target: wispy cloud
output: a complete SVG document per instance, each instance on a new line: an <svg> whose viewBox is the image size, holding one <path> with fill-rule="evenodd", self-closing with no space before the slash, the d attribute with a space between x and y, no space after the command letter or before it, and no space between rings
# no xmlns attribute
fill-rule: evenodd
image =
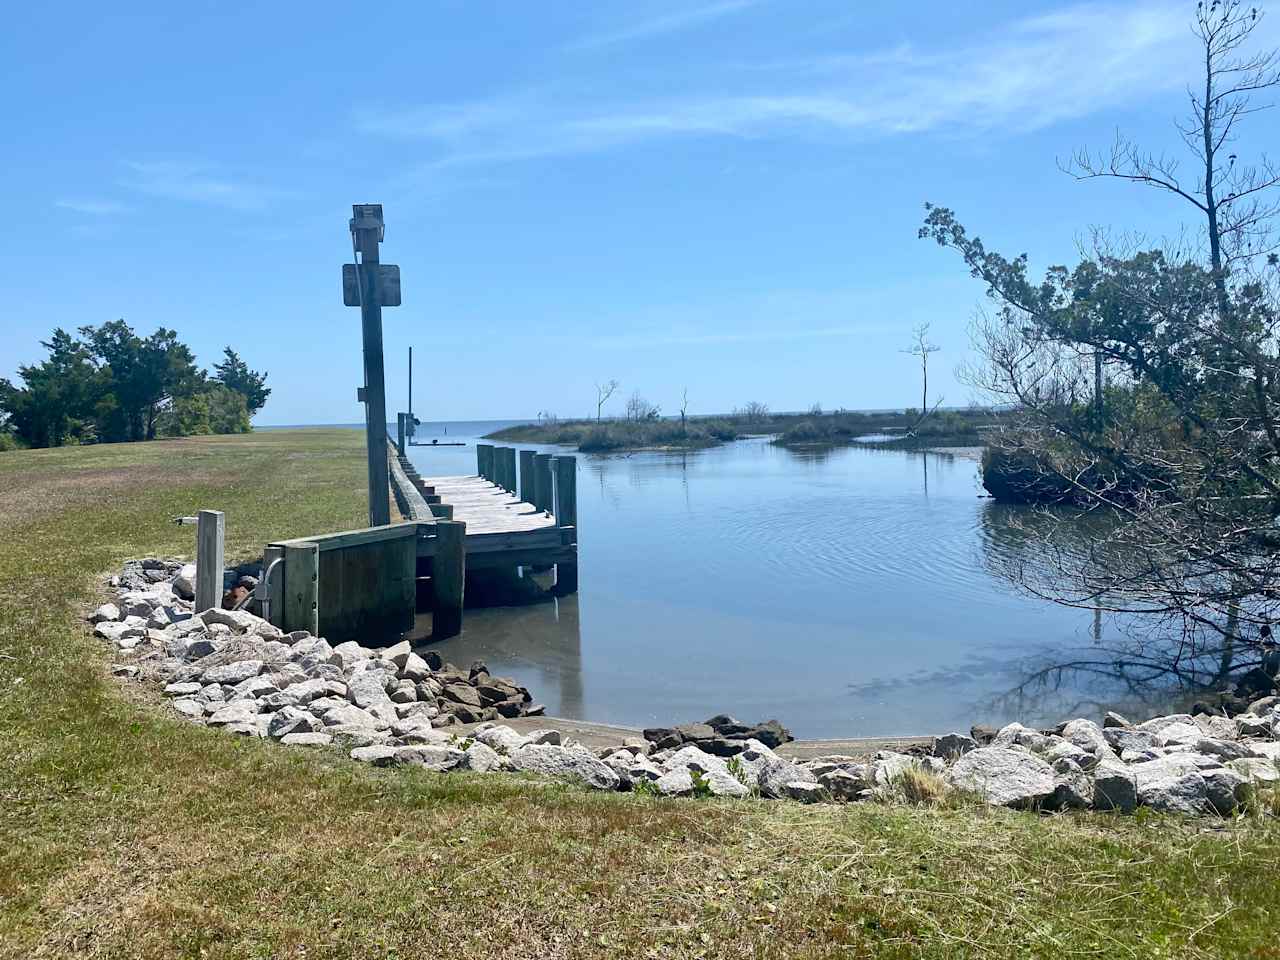
<svg viewBox="0 0 1280 960"><path fill-rule="evenodd" d="M844 325L840 326L809 328L780 328L768 330L695 332L679 330L658 329L593 337L588 342L590 347L597 349L631 349L649 347L723 345L747 343L764 343L865 336L881 328L865 325Z"/></svg>
<svg viewBox="0 0 1280 960"><path fill-rule="evenodd" d="M57 208L91 216L102 217L127 213L133 209L129 206L115 201L79 198L59 198L54 204Z"/></svg>
<svg viewBox="0 0 1280 960"><path fill-rule="evenodd" d="M853 53L701 70L690 76L687 95L674 98L603 97L591 90L528 90L486 100L385 110L362 114L356 122L364 131L431 144L431 160L438 166L596 152L639 142L682 136L868 138L930 132L973 134L1027 131L1105 110L1181 86L1189 40L1184 5L1149 1L1145 3L1089 3L997 26L978 40L927 49L902 45Z"/></svg>
<svg viewBox="0 0 1280 960"><path fill-rule="evenodd" d="M717 2L673 12L666 15L652 18L610 31L594 34L573 42L566 46L566 50L590 50L671 33L699 26L724 17L738 13L758 4L761 0L723 0Z"/></svg>
<svg viewBox="0 0 1280 960"><path fill-rule="evenodd" d="M122 182L124 186L146 195L168 199L225 207L238 210L250 209L281 195L281 191L252 182L246 179L229 177L211 164L199 161L128 161L125 165L129 172Z"/></svg>

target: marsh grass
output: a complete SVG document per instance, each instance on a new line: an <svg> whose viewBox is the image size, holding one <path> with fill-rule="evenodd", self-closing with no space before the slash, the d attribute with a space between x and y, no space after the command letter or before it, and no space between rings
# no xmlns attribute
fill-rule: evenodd
<svg viewBox="0 0 1280 960"><path fill-rule="evenodd" d="M130 555L190 553L192 532L169 521L203 506L226 510L231 557L255 557L267 540L354 526L363 518L363 451L358 431L298 431L144 444L11 453L0 461L0 957L546 958L551 957L1274 957L1280 832L1272 814L1216 822L1100 815L1039 816L973 806L816 805L604 794L514 777L370 769L332 751L302 751L232 737L177 721L150 689L122 687L106 675L111 658L76 619L96 595L96 578Z"/></svg>

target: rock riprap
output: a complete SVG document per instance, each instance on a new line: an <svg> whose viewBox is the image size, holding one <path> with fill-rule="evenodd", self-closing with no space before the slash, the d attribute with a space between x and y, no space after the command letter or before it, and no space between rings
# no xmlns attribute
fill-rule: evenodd
<svg viewBox="0 0 1280 960"><path fill-rule="evenodd" d="M644 736L595 752L549 728L520 733L500 721L542 713L527 690L509 679L492 676L481 661L461 671L430 650L419 655L406 641L384 650L283 631L244 610L192 610L194 567L179 560L150 558L128 562L110 582L116 597L87 616L95 632L122 655L110 672L122 680L155 682L180 718L241 736L268 738L299 748L341 747L355 760L378 766L419 766L431 771L516 772L608 790L628 790L662 796L758 797L799 801L903 801L955 790L992 805L1043 810L1090 809L1131 812L1139 807L1186 815L1228 815L1247 802L1254 790L1280 788L1280 698L1264 696L1238 715L1174 714L1136 723L1110 712L1101 725L1080 717L1043 731L1016 724L935 738L931 755L883 751L870 758L831 756L795 760L774 751L793 737L776 719L750 725L720 714L700 723L644 730ZM449 726L479 724L464 735Z"/></svg>

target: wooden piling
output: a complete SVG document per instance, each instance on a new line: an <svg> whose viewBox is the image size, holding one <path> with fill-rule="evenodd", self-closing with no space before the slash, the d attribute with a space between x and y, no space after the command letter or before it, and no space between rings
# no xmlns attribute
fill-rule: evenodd
<svg viewBox="0 0 1280 960"><path fill-rule="evenodd" d="M433 608L432 640L438 640L454 636L461 632L464 600L465 572L465 522L440 519L435 525L436 547L432 562Z"/></svg>
<svg viewBox="0 0 1280 960"><path fill-rule="evenodd" d="M534 452L530 450L520 450L518 454L519 464L519 497L522 502L533 503L534 490L533 485L534 463Z"/></svg>
<svg viewBox="0 0 1280 960"><path fill-rule="evenodd" d="M548 511L553 509L551 462L553 458L551 454L534 454L534 504L539 510Z"/></svg>
<svg viewBox="0 0 1280 960"><path fill-rule="evenodd" d="M507 489L514 496L517 490L517 468L516 459L517 453L515 448L508 448L505 457L505 465L507 480Z"/></svg>
<svg viewBox="0 0 1280 960"><path fill-rule="evenodd" d="M556 456L554 460L555 482L555 517L565 536L565 544L577 544L576 469L576 456ZM556 563L556 593L561 594L571 594L578 590L578 569L575 550L574 560Z"/></svg>
<svg viewBox="0 0 1280 960"><path fill-rule="evenodd" d="M284 623L281 627L288 630L306 630L318 636L319 560L319 545L313 542L297 542L284 545L285 568L284 599Z"/></svg>
<svg viewBox="0 0 1280 960"><path fill-rule="evenodd" d="M195 588L195 612L200 613L207 609L220 608L223 594L223 580L225 561L225 517L222 511L200 510L197 519L196 583Z"/></svg>
<svg viewBox="0 0 1280 960"><path fill-rule="evenodd" d="M494 452L494 446L487 444L477 444L476 448L477 458L477 472L480 477L490 480L492 479Z"/></svg>

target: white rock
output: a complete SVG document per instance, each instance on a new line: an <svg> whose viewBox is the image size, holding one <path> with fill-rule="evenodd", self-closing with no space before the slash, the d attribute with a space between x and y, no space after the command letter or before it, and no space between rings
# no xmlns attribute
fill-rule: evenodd
<svg viewBox="0 0 1280 960"><path fill-rule="evenodd" d="M1157 733L1169 726L1182 723L1191 724L1195 723L1194 717L1188 714L1176 714L1153 718L1138 725L1137 729Z"/></svg>
<svg viewBox="0 0 1280 960"><path fill-rule="evenodd" d="M412 717L419 717L429 720L437 716L439 712L434 703L415 702L396 705L396 713L402 719L408 719Z"/></svg>
<svg viewBox="0 0 1280 960"><path fill-rule="evenodd" d="M233 685L258 675L263 671L264 661L257 659L248 659L210 668L203 673L203 679L205 683L217 683Z"/></svg>
<svg viewBox="0 0 1280 960"><path fill-rule="evenodd" d="M1094 784L1093 804L1096 809L1103 810L1115 809L1125 813L1133 812L1138 802L1136 777L1125 764L1111 759L1102 759L1092 772Z"/></svg>
<svg viewBox="0 0 1280 960"><path fill-rule="evenodd" d="M1021 746L1034 751L1038 752L1048 749L1052 742L1048 737L1019 723L1011 723L1000 729L993 740L990 746L999 747Z"/></svg>
<svg viewBox="0 0 1280 960"><path fill-rule="evenodd" d="M345 704L328 710L323 714L322 719L325 725L329 727L338 726L349 726L373 729L384 729L389 727L389 723L384 722L367 712L351 704Z"/></svg>
<svg viewBox="0 0 1280 960"><path fill-rule="evenodd" d="M501 769L504 761L499 754L485 744L476 742L467 747L459 768L481 773L489 772Z"/></svg>
<svg viewBox="0 0 1280 960"><path fill-rule="evenodd" d="M145 635L145 625L128 624L124 622L104 621L97 623L93 631L96 635L119 645L122 640L139 639Z"/></svg>
<svg viewBox="0 0 1280 960"><path fill-rule="evenodd" d="M638 755L631 751L621 749L604 758L603 762L619 776L620 786L630 787L641 781L655 781L662 777L665 772L644 755Z"/></svg>
<svg viewBox="0 0 1280 960"><path fill-rule="evenodd" d="M175 594L185 600L193 600L195 593L195 585L197 574L197 569L195 563L187 563L181 567L172 582L172 589Z"/></svg>
<svg viewBox="0 0 1280 960"><path fill-rule="evenodd" d="M479 731L473 735L475 741L483 743L493 749L500 754L510 755L528 743L527 739L509 727L501 725L496 725Z"/></svg>
<svg viewBox="0 0 1280 960"><path fill-rule="evenodd" d="M811 771L791 761L774 754L772 757L762 756L762 761L755 770L758 787L763 796L774 799L783 799L792 797L795 791L791 789L791 785L797 783L818 783L817 778Z"/></svg>
<svg viewBox="0 0 1280 960"><path fill-rule="evenodd" d="M1081 718L1073 720L1064 725L1061 736L1067 741L1098 759L1112 756L1113 752L1100 727L1091 720Z"/></svg>
<svg viewBox="0 0 1280 960"><path fill-rule="evenodd" d="M1045 761L1025 751L1009 747L993 745L965 753L947 772L947 779L953 787L979 795L991 805L1025 807L1041 803L1053 792L1055 785L1054 771Z"/></svg>
<svg viewBox="0 0 1280 960"><path fill-rule="evenodd" d="M1209 805L1207 787L1195 754L1171 754L1156 760L1131 765L1129 769L1135 777L1139 803L1160 811L1197 815L1209 812Z"/></svg>
<svg viewBox="0 0 1280 960"><path fill-rule="evenodd" d="M580 781L598 789L613 790L617 788L620 779L616 773L582 746L575 748L549 745L524 745L515 750L510 756L511 767L516 770L538 773L560 779Z"/></svg>
<svg viewBox="0 0 1280 960"><path fill-rule="evenodd" d="M1271 784L1280 781L1280 769L1273 760L1254 757L1250 757L1230 761L1227 766L1250 781L1265 784Z"/></svg>
<svg viewBox="0 0 1280 960"><path fill-rule="evenodd" d="M398 748L382 745L369 745L371 746L358 747L350 751L350 757L355 760L368 763L377 766L390 766L396 763L396 752Z"/></svg>
<svg viewBox="0 0 1280 960"><path fill-rule="evenodd" d="M430 674L430 670L424 659L411 652L404 659L404 663L400 665L399 676L404 679L416 682L421 682Z"/></svg>
<svg viewBox="0 0 1280 960"><path fill-rule="evenodd" d="M288 734L281 738L281 743L290 746L316 747L329 746L333 741L333 737L323 732L300 732Z"/></svg>
<svg viewBox="0 0 1280 960"><path fill-rule="evenodd" d="M199 693L202 688L200 683L196 682L177 682L168 684L164 688L163 693L168 696L177 697L186 697L193 696Z"/></svg>
<svg viewBox="0 0 1280 960"><path fill-rule="evenodd" d="M441 772L455 769L463 762L465 755L463 751L455 747L435 744L402 746L395 749L394 758L397 763L422 767Z"/></svg>
<svg viewBox="0 0 1280 960"><path fill-rule="evenodd" d="M257 717L259 712L257 702L252 700L237 700L231 701L220 707L206 721L209 726L226 726L238 724L256 724Z"/></svg>
<svg viewBox="0 0 1280 960"><path fill-rule="evenodd" d="M295 706L286 706L271 715L267 730L268 735L275 738L282 738L290 734L299 733L317 732L321 722L310 713Z"/></svg>
<svg viewBox="0 0 1280 960"><path fill-rule="evenodd" d="M349 666L359 660L372 658L375 652L353 641L347 641L334 647L332 651L340 657L344 664Z"/></svg>
<svg viewBox="0 0 1280 960"><path fill-rule="evenodd" d="M204 704L197 699L187 698L180 698L172 701L173 708L179 713L190 718L198 719L202 719L205 713Z"/></svg>
<svg viewBox="0 0 1280 960"><path fill-rule="evenodd" d="M200 618L208 628L224 626L237 634L251 634L267 639L279 640L284 634L281 630L261 618L242 610L225 610L212 608L201 613Z"/></svg>
<svg viewBox="0 0 1280 960"><path fill-rule="evenodd" d="M1179 722L1166 725L1155 731L1158 743L1163 746L1178 745L1184 745L1192 747L1205 737L1199 725L1193 722Z"/></svg>
<svg viewBox="0 0 1280 960"><path fill-rule="evenodd" d="M1252 714L1243 714L1234 718L1239 737L1264 738L1271 736L1271 720Z"/></svg>
<svg viewBox="0 0 1280 960"><path fill-rule="evenodd" d="M113 622L118 621L121 617L121 611L114 603L105 603L98 607L90 617L89 621L95 624L106 622Z"/></svg>

